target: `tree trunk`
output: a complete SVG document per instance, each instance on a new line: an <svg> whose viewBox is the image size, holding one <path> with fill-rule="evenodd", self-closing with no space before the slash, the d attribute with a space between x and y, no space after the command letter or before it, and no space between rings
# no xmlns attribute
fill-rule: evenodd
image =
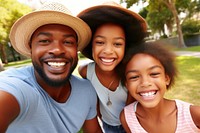
<svg viewBox="0 0 200 133"><path fill-rule="evenodd" d="M3 68L3 64L1 58L0 58L0 71L3 71L5 69ZM2 55L2 52L1 51L2 51L2 44L0 44L0 55ZM2 57L0 56L0 57Z"/></svg>
<svg viewBox="0 0 200 133"><path fill-rule="evenodd" d="M6 64L8 63L8 61L6 55L5 46L2 44L0 44L0 49L2 62Z"/></svg>
<svg viewBox="0 0 200 133"><path fill-rule="evenodd" d="M175 19L176 24L177 28L178 38L179 42L178 46L179 48L183 48L186 47L183 36L182 29L180 24L180 20L179 20L177 11L175 6L175 2L172 0L170 0L167 2L163 0L162 1L163 3L167 5L167 6L171 11Z"/></svg>
<svg viewBox="0 0 200 133"><path fill-rule="evenodd" d="M0 72L4 70L3 64L0 58Z"/></svg>
<svg viewBox="0 0 200 133"><path fill-rule="evenodd" d="M186 47L183 36L182 29L180 23L180 21L178 17L178 14L174 6L173 5L173 9L172 12L175 18L176 23L177 27L177 31L178 35L179 45L178 44L179 48L183 48Z"/></svg>

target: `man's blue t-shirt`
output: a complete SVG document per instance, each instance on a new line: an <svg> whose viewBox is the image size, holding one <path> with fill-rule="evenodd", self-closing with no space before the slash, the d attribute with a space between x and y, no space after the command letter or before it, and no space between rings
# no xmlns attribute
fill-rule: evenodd
<svg viewBox="0 0 200 133"><path fill-rule="evenodd" d="M20 106L20 113L16 119L10 124L7 130L7 133L68 133L75 133L79 131L83 124L85 120L92 119L97 115L96 110L96 105L97 99L95 91L93 87L89 81L84 79L79 78L72 75L70 78L71 89L71 93L68 99L65 103L59 103L52 99L39 85L36 81L34 73L34 70L32 66L27 66L29 67L24 67L20 68L7 70L0 73L0 90L2 90L11 93L17 100Z"/></svg>

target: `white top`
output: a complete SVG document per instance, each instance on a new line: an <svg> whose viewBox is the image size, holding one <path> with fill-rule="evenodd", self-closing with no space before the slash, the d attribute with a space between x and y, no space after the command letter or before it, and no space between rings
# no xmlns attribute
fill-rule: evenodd
<svg viewBox="0 0 200 133"><path fill-rule="evenodd" d="M95 71L95 64L96 63L92 62L88 64L87 71L87 79L89 79L94 87L98 96L100 103L100 111L102 116L102 120L108 124L114 126L122 125L121 124L119 117L120 113L125 106L125 105L127 98L127 89L123 86L122 86L121 82L115 91L111 91L107 88L102 85L98 79L98 78ZM108 93L110 98L112 105L108 106L107 104L108 100Z"/></svg>

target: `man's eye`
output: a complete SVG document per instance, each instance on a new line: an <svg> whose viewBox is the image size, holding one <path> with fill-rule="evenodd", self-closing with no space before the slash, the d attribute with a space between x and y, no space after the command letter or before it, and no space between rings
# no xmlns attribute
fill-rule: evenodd
<svg viewBox="0 0 200 133"><path fill-rule="evenodd" d="M75 44L75 42L71 41L64 41L64 44Z"/></svg>
<svg viewBox="0 0 200 133"><path fill-rule="evenodd" d="M39 40L39 43L49 43L51 41L47 40Z"/></svg>

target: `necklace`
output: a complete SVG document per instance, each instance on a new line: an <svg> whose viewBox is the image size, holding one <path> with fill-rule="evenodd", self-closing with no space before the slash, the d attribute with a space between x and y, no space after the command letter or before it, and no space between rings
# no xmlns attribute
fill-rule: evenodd
<svg viewBox="0 0 200 133"><path fill-rule="evenodd" d="M111 106L112 104L111 99L110 101L109 91L108 92L108 100L106 104L108 105L106 106ZM108 88L110 91L110 88L115 80L114 78L110 83L108 87Z"/></svg>

